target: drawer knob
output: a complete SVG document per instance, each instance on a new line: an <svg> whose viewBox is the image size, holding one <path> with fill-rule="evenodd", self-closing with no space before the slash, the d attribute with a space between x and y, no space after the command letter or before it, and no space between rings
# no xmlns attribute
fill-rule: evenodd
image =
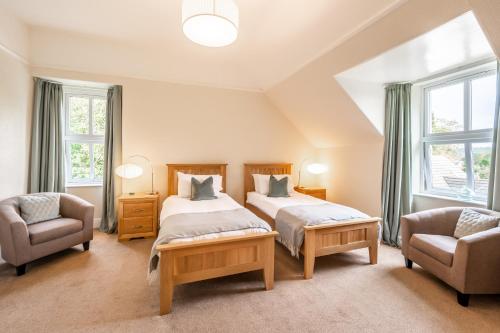
<svg viewBox="0 0 500 333"><path fill-rule="evenodd" d="M143 212L146 210L144 209L135 209L135 212Z"/></svg>
<svg viewBox="0 0 500 333"><path fill-rule="evenodd" d="M140 225L136 225L135 224L134 229L140 229L144 226Z"/></svg>

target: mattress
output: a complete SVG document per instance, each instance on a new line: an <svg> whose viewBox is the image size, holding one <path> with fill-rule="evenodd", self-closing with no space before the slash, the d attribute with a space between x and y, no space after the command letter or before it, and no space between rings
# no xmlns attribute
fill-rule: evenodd
<svg viewBox="0 0 500 333"><path fill-rule="evenodd" d="M247 192L247 203L248 203L258 208L272 218L275 219L278 212L281 208L300 205L318 205L325 204L325 201L314 197L293 191L291 192L289 197L269 197L266 195L256 192Z"/></svg>
<svg viewBox="0 0 500 333"><path fill-rule="evenodd" d="M217 199L211 200L193 201L187 198L176 196L169 196L163 203L160 218L160 228L165 223L168 216L186 213L203 213L237 209L243 207L228 195L224 193L220 193ZM216 233L207 234L199 236L176 239L171 241L170 244L200 240L214 239L219 237L238 236L250 233L261 233L266 231L260 228L249 228L249 229Z"/></svg>

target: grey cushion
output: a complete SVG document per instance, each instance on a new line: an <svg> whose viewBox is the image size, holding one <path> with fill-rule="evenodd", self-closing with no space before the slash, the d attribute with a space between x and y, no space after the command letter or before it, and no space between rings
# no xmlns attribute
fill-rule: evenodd
<svg viewBox="0 0 500 333"><path fill-rule="evenodd" d="M452 265L454 256L458 240L455 238L449 236L426 234L413 234L410 240L410 245L415 248L426 254L445 265L450 267Z"/></svg>
<svg viewBox="0 0 500 333"><path fill-rule="evenodd" d="M34 194L19 196L18 198L21 215L26 224L30 224L54 219L59 217L60 193L38 193Z"/></svg>
<svg viewBox="0 0 500 333"><path fill-rule="evenodd" d="M212 200L217 198L214 192L213 183L213 177L210 176L202 182L193 177L191 179L191 200L195 201L208 200Z"/></svg>
<svg viewBox="0 0 500 333"><path fill-rule="evenodd" d="M471 209L464 208L460 216L455 229L454 236L455 238L459 238L467 236L472 234L490 229L498 226L500 221L500 217L498 216L487 215L479 213Z"/></svg>
<svg viewBox="0 0 500 333"><path fill-rule="evenodd" d="M68 218L60 218L52 220L33 224L28 226L28 231L30 239L31 244L33 245L42 243L63 237L80 231L83 229L83 225L82 221L76 219Z"/></svg>
<svg viewBox="0 0 500 333"><path fill-rule="evenodd" d="M289 197L288 188L288 177L285 177L279 180L271 174L269 182L269 188L268 197Z"/></svg>

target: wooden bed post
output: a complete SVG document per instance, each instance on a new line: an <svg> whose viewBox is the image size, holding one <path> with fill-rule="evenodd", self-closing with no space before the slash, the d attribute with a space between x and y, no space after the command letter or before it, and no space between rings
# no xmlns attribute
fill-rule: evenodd
<svg viewBox="0 0 500 333"><path fill-rule="evenodd" d="M263 272L265 287L266 290L270 290L273 289L274 283L274 261L275 245L275 241L274 236L273 238L269 238L265 240L265 253L264 258L265 262Z"/></svg>
<svg viewBox="0 0 500 333"><path fill-rule="evenodd" d="M371 227L370 227L368 231L369 233L369 252L370 264L377 264L378 258L378 223L373 223Z"/></svg>
<svg viewBox="0 0 500 333"><path fill-rule="evenodd" d="M304 279L312 279L313 275L315 260L315 230L309 230L306 228L304 228L305 235L304 240Z"/></svg>
<svg viewBox="0 0 500 333"><path fill-rule="evenodd" d="M174 286L173 273L174 265L173 256L171 251L162 251L160 258L160 315L169 314L171 311L173 296Z"/></svg>

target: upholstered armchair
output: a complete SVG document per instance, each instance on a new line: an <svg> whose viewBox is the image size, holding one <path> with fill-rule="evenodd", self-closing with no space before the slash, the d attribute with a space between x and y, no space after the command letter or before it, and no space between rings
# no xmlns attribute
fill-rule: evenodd
<svg viewBox="0 0 500 333"><path fill-rule="evenodd" d="M401 220L402 252L404 256L407 268L411 269L413 261L454 288L457 292L457 302L463 306L468 306L470 294L493 294L500 293L500 227L494 228L457 239L453 237L456 225L463 209L458 207L445 208L430 210L403 216ZM499 214L485 209L473 208L477 212L489 215Z"/></svg>
<svg viewBox="0 0 500 333"><path fill-rule="evenodd" d="M21 217L19 208L18 197L9 198L0 202L0 242L2 259L15 266L19 277L26 272L26 264L34 260L60 251L82 243L85 251L89 249L90 242L93 238L93 224L94 206L87 202L73 195L61 193L60 198L60 218L27 225Z"/></svg>

